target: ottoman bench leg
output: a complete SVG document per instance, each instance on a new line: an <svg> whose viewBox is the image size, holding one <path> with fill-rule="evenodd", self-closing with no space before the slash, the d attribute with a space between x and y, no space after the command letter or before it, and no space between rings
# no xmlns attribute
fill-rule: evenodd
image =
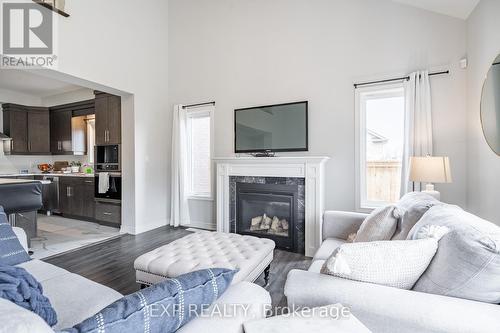
<svg viewBox="0 0 500 333"><path fill-rule="evenodd" d="M270 272L271 265L270 264L265 268L264 273L264 280L265 284L264 288L265 287L269 286L269 282Z"/></svg>

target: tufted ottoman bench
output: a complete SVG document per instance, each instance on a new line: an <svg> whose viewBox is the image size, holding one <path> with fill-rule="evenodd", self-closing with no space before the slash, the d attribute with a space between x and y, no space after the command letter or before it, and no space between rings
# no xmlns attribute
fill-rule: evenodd
<svg viewBox="0 0 500 333"><path fill-rule="evenodd" d="M270 263L273 259L273 251L276 245L272 240L230 233L206 232L196 232L142 255L135 260L134 265L136 272L136 282L142 285L151 285L170 278L194 271L209 268L218 268L239 269L233 280L233 284L242 281L254 282L264 271L266 285L268 284Z"/></svg>

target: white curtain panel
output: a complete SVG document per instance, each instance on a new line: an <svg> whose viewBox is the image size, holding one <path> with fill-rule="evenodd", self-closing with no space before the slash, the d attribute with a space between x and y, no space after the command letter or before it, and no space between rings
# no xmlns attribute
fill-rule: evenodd
<svg viewBox="0 0 500 333"><path fill-rule="evenodd" d="M401 196L414 190L419 191L421 187L421 183L412 183L409 179L410 156L425 156L433 154L432 120L431 99L431 94L429 78L429 71L420 71L409 74L410 79L406 82L405 91L406 96L405 119L405 129L408 134L405 138L402 171L402 177Z"/></svg>
<svg viewBox="0 0 500 333"><path fill-rule="evenodd" d="M186 194L187 190L187 113L183 106L184 105L175 105L173 112L172 140L171 181L171 208L170 225L176 227L182 224L189 224L190 221L188 203Z"/></svg>

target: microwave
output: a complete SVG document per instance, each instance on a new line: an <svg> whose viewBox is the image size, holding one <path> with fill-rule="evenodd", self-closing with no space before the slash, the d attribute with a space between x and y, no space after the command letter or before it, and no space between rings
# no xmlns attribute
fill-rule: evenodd
<svg viewBox="0 0 500 333"><path fill-rule="evenodd" d="M121 145L99 145L95 147L95 157L94 161L95 165L95 172L117 172L121 171Z"/></svg>

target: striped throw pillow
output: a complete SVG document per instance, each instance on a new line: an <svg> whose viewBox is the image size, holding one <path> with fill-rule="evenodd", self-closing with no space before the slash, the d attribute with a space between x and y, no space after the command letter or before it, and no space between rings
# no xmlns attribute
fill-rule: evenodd
<svg viewBox="0 0 500 333"><path fill-rule="evenodd" d="M132 332L165 333L175 332L192 319L201 314L229 287L233 278L237 271L228 269L212 268L188 273L175 278L171 278L132 294L124 297L108 306L92 317L73 327L62 331L64 333L117 333Z"/></svg>
<svg viewBox="0 0 500 333"><path fill-rule="evenodd" d="M32 260L19 241L11 226L8 222L8 219L3 207L0 206L0 264L13 266Z"/></svg>

